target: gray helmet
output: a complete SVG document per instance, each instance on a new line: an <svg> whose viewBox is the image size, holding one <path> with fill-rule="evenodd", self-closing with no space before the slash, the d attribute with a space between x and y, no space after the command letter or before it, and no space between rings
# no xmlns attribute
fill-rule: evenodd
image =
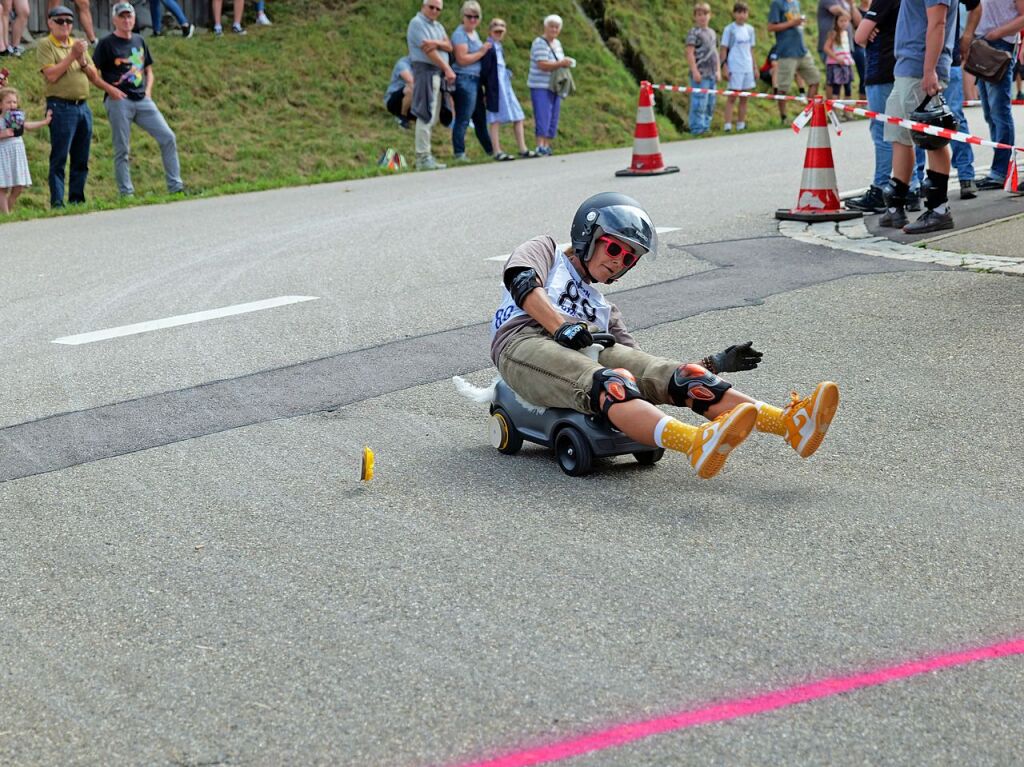
<svg viewBox="0 0 1024 767"><path fill-rule="evenodd" d="M592 256L596 240L603 235L610 235L633 246L638 256L646 255L653 259L657 250L657 233L649 215L638 202L629 196L612 192L603 192L590 197L579 206L572 223L571 236L574 253L585 266ZM614 276L616 280L628 271L632 265Z"/></svg>

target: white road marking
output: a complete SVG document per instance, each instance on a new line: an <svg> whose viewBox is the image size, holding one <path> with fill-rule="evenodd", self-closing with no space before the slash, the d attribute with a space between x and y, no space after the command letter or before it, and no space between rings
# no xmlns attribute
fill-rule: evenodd
<svg viewBox="0 0 1024 767"><path fill-rule="evenodd" d="M663 234L678 231L681 227L656 227L656 232L659 234ZM500 256L489 257L484 260L493 261L498 261L503 262L507 259L509 254L498 255ZM565 243L560 243L556 246L559 250L563 250L571 244L567 242Z"/></svg>
<svg viewBox="0 0 1024 767"><path fill-rule="evenodd" d="M306 296L282 296L274 298L171 317L54 339L53 343L69 345L79 345L157 330L189 324L307 301L318 300L318 297Z"/></svg>

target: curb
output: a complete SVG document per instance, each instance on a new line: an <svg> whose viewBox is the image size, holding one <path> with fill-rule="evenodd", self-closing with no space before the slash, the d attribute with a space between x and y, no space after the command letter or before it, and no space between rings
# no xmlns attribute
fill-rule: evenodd
<svg viewBox="0 0 1024 767"><path fill-rule="evenodd" d="M953 268L981 272L989 272L1024 277L1024 258L1013 258L980 254L963 254L929 248L928 243L939 241L950 235L945 233L941 236L912 245L897 242L872 234L862 219L842 222L822 222L810 224L790 221L781 221L778 228L779 233L794 240L871 256L935 264ZM1016 216L994 221L973 228L984 228Z"/></svg>

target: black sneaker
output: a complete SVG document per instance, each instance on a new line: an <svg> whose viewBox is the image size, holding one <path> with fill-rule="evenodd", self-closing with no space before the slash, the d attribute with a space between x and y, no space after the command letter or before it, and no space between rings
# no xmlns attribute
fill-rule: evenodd
<svg viewBox="0 0 1024 767"><path fill-rule="evenodd" d="M976 188L979 190L991 190L1002 189L1005 183L1005 180L1000 180L987 176L976 183Z"/></svg>
<svg viewBox="0 0 1024 767"><path fill-rule="evenodd" d="M954 225L951 213L948 209L946 213L939 213L932 209L927 209L915 222L903 226L903 231L908 234L916 234L927 233L949 229L953 229Z"/></svg>
<svg viewBox="0 0 1024 767"><path fill-rule="evenodd" d="M849 199L845 201L845 207L850 210L858 210L871 213L875 213L884 212L887 208L885 203L883 190L879 186L871 185L867 192L862 196Z"/></svg>
<svg viewBox="0 0 1024 767"><path fill-rule="evenodd" d="M907 225L908 219L904 210L901 206L894 208L888 208L884 214L879 219L879 226L891 228L902 228Z"/></svg>
<svg viewBox="0 0 1024 767"><path fill-rule="evenodd" d="M195 32L195 24L187 23L181 26L181 33L183 37L187 39L192 38Z"/></svg>
<svg viewBox="0 0 1024 767"><path fill-rule="evenodd" d="M960 188L960 200L975 199L977 196L975 184L973 179L971 180L962 180L959 182Z"/></svg>
<svg viewBox="0 0 1024 767"><path fill-rule="evenodd" d="M905 210L915 212L921 210L921 196L919 190L910 190L906 197Z"/></svg>

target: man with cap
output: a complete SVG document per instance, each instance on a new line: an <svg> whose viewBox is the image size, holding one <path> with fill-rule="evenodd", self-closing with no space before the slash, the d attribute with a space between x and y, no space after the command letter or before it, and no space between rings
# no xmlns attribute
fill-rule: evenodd
<svg viewBox="0 0 1024 767"><path fill-rule="evenodd" d="M90 0L74 0L74 5L78 12L78 19L80 28L85 35L90 46L95 46L97 39L94 28L91 13L90 4ZM48 9L52 10L58 6L63 5L62 0L48 0Z"/></svg>
<svg viewBox="0 0 1024 767"><path fill-rule="evenodd" d="M50 125L51 148L49 174L50 203L52 208L64 207L65 167L70 157L69 203L84 203L92 130L92 113L87 102L90 82L107 92L112 99L124 98L123 93L101 79L89 55L87 41L74 39L71 34L74 13L67 7L59 4L48 12L49 35L37 44L37 55L41 72L46 81L45 92L47 107L53 115Z"/></svg>
<svg viewBox="0 0 1024 767"><path fill-rule="evenodd" d="M123 196L134 195L129 164L131 126L135 123L153 137L160 147L168 192L172 194L182 192L184 188L180 173L180 166L175 135L152 99L154 80L151 54L142 36L133 32L135 21L134 6L129 2L116 2L112 8L113 32L98 43L93 56L104 82L125 97L120 99L104 98L104 105L111 127L115 173L119 193Z"/></svg>

